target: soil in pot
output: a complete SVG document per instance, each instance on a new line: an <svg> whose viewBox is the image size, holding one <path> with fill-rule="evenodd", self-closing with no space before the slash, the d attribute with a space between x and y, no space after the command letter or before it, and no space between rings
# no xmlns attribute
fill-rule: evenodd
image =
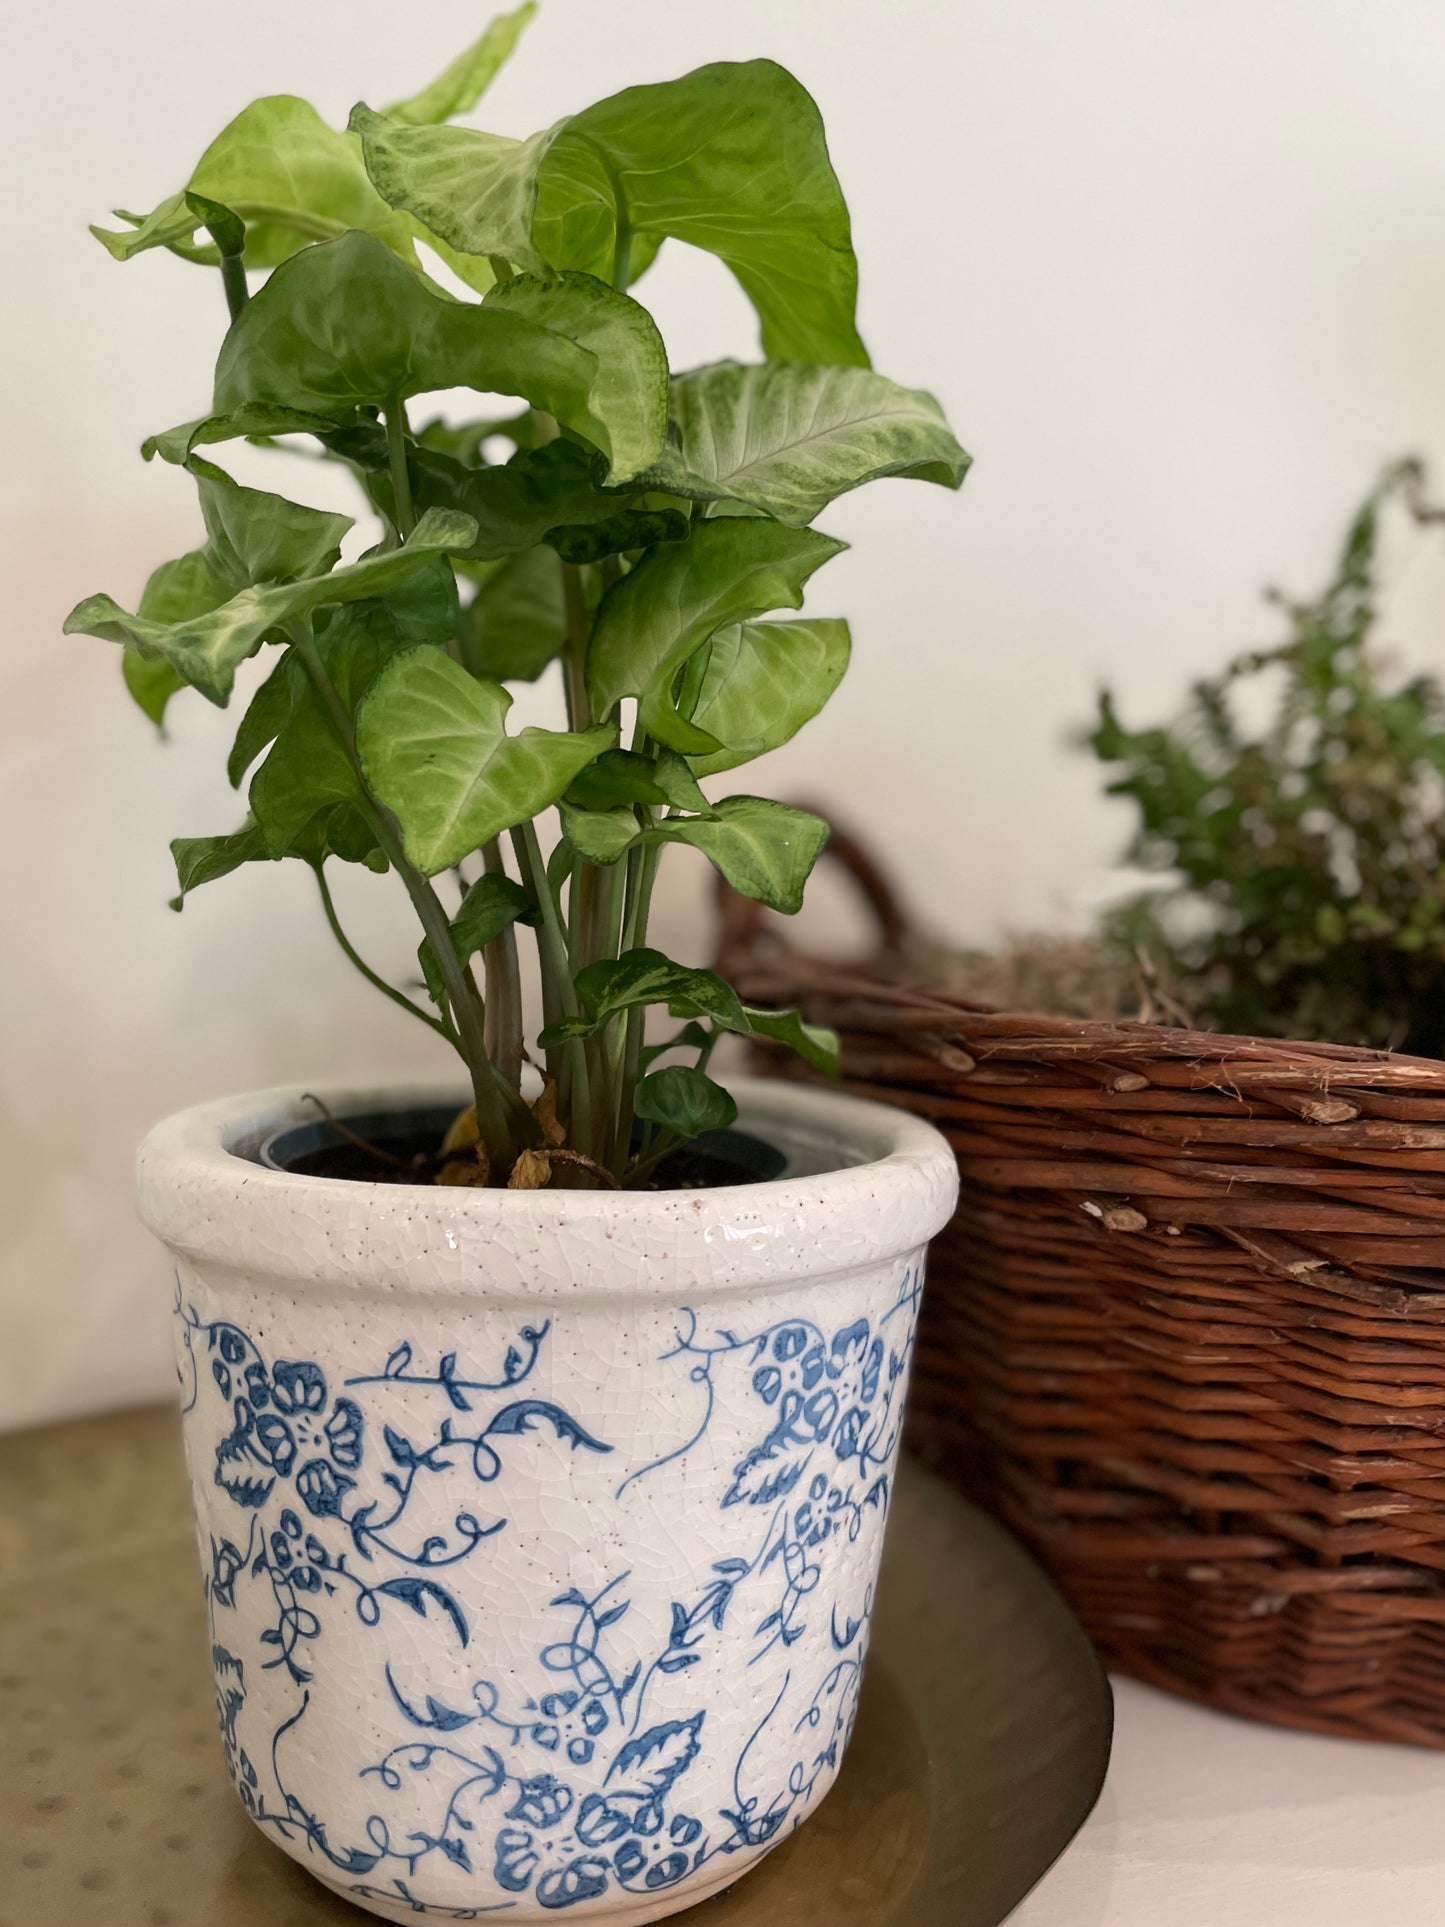
<svg viewBox="0 0 1445 1927"><path fill-rule="evenodd" d="M372 1183L431 1184L447 1158L439 1148L456 1113L453 1108L431 1108L319 1118L313 1123L289 1127L261 1145L260 1160L271 1167L304 1175ZM665 1157L658 1166L647 1189L694 1191L775 1180L787 1169L787 1155L758 1137L733 1129L706 1132Z"/></svg>

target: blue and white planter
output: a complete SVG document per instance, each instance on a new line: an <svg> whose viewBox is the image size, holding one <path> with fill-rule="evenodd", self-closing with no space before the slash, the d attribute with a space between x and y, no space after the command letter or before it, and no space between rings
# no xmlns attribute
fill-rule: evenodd
<svg viewBox="0 0 1445 1927"><path fill-rule="evenodd" d="M233 1099L180 1114L155 1129L140 1156L141 1210L174 1257L178 1356L224 1749L240 1799L263 1832L344 1897L387 1919L654 1922L735 1881L815 1808L834 1781L855 1715L928 1242L954 1206L956 1171L945 1141L917 1119L830 1093L738 1079L741 1126L788 1152L788 1171L771 1183L694 1193L492 1192L319 1180L262 1167L254 1151L274 1130L315 1117L293 1089ZM327 1091L340 1114L437 1101L439 1091Z"/></svg>

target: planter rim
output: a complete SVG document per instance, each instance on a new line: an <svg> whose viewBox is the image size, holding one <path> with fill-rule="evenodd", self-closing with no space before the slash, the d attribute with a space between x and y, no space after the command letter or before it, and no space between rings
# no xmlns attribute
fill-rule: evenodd
<svg viewBox="0 0 1445 1927"><path fill-rule="evenodd" d="M726 1080L739 1105L738 1127L782 1144L816 1173L708 1190L640 1193L478 1190L327 1178L271 1169L254 1160L256 1147L270 1132L317 1116L304 1096L314 1089L335 1112L461 1102L455 1080L283 1086L224 1098L174 1114L153 1128L141 1147L136 1171L142 1221L174 1252L202 1264L311 1286L409 1295L540 1300L657 1299L754 1289L876 1265L912 1252L943 1227L956 1203L958 1179L953 1153L933 1126L898 1109L828 1089L740 1076ZM579 1249L595 1249L601 1229L607 1263L575 1269Z"/></svg>

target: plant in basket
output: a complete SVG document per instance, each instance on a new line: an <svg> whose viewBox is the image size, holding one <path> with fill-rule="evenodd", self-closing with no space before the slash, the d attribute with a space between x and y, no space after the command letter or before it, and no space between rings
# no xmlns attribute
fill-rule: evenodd
<svg viewBox="0 0 1445 1927"><path fill-rule="evenodd" d="M1401 1047L1439 1057L1445 1049L1445 694L1434 676L1393 677L1375 641L1379 617L1378 551L1382 514L1401 501L1418 522L1440 519L1423 501L1421 467L1409 460L1389 468L1353 518L1333 578L1319 597L1299 602L1276 596L1291 629L1284 644L1244 654L1196 685L1180 721L1141 729L1127 728L1107 693L1088 741L1101 761L1115 769L1109 793L1129 797L1140 819L1125 860L1171 879L1113 910L1105 934L1107 948L1152 959L1222 1030ZM1262 699L1269 712L1260 727L1243 721Z"/></svg>
<svg viewBox="0 0 1445 1927"><path fill-rule="evenodd" d="M786 741L824 705L848 664L848 625L835 615L784 616L842 544L813 525L836 495L884 475L958 486L968 463L934 399L874 372L857 330L850 222L813 100L774 63L719 64L596 102L523 141L462 126L533 10L502 16L429 87L337 129L292 95L259 99L221 130L176 195L98 236L120 261L160 247L216 275L228 314L209 401L143 449L193 477L205 537L152 574L134 611L94 594L66 625L120 644L127 687L158 725L176 702L243 703L227 772L250 806L238 826L175 842L180 903L246 864L305 861L347 958L457 1053L458 1085L322 1092L276 1091L202 1107L157 1127L140 1158L142 1212L175 1254L177 1342L227 1762L251 1816L319 1876L377 1914L540 1919L577 1904L619 1923L654 1919L734 1880L823 1796L851 1732L928 1240L952 1208L952 1156L927 1126L838 1095L715 1083L707 1067L720 1036L772 1036L826 1068L835 1042L793 1011L749 1007L721 975L672 962L647 941L658 864L674 844L701 850L740 893L792 913L828 832L816 815L712 783ZM763 357L676 373L636 284L680 243L717 253L756 309ZM338 863L391 875L417 924L418 984L383 982L344 933L327 874ZM345 467L371 526L232 479L223 455L240 440ZM549 676L558 690L557 727L508 730L511 686ZM463 388L481 397L471 417L427 418L423 397ZM543 1007L535 1036L523 1012L521 947L533 947Z"/></svg>
<svg viewBox="0 0 1445 1927"><path fill-rule="evenodd" d="M1381 517L1391 503L1432 524L1416 465L1390 468L1352 521L1336 576L1318 599L1285 603L1290 637L1199 684L1182 723L1129 730L1106 697L1091 741L1141 815L1131 857L1169 880L1117 913L1099 941L1021 949L926 979L879 877L859 871L892 939L884 969L831 972L748 924L728 963L749 994L801 999L810 1019L838 1025L850 1089L890 1097L945 1128L960 1158L961 1207L936 1247L916 1363L912 1439L1032 1545L1113 1667L1237 1713L1318 1731L1444 1747L1445 1513L1437 1484L1445 1419L1445 1063L1440 1062L1445 703L1433 679L1393 674L1377 648ZM1169 1006L1169 1024L1135 1021L1123 992L1142 958L1142 989Z"/></svg>

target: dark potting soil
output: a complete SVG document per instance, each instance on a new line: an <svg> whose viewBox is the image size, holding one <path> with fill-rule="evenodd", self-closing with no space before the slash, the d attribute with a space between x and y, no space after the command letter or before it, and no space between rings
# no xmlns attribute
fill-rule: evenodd
<svg viewBox="0 0 1445 1927"><path fill-rule="evenodd" d="M280 1133L263 1149L263 1160L277 1168L305 1175L372 1183L429 1184L444 1161L438 1148L453 1115L450 1111L408 1113L400 1117L372 1114L339 1120L364 1144L347 1141L330 1122L321 1120ZM786 1169L786 1156L761 1139L744 1132L731 1129L705 1133L661 1160L648 1189L689 1191L772 1180Z"/></svg>

